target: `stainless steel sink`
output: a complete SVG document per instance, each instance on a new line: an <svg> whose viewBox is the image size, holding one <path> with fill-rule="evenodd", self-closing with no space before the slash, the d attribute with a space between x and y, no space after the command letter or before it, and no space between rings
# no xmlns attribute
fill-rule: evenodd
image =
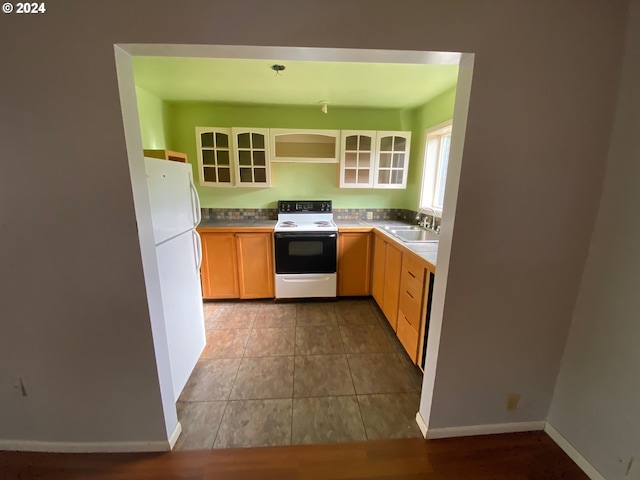
<svg viewBox="0 0 640 480"><path fill-rule="evenodd" d="M434 232L426 230L403 229L401 230L392 230L391 233L400 239L405 242L439 242L438 234Z"/></svg>
<svg viewBox="0 0 640 480"><path fill-rule="evenodd" d="M435 232L416 225L408 225L406 226L400 226L384 227L388 232L402 241L408 243L422 243L439 242L439 235Z"/></svg>
<svg viewBox="0 0 640 480"><path fill-rule="evenodd" d="M424 230L423 228L417 225L400 225L396 226L388 226L384 227L384 229L390 232L395 231L420 231Z"/></svg>

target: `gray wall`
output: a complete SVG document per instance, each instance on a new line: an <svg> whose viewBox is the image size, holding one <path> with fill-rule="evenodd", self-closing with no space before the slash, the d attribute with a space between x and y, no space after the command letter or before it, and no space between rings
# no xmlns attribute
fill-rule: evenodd
<svg viewBox="0 0 640 480"><path fill-rule="evenodd" d="M590 250L575 309L569 337L548 421L609 480L640 479L640 377L637 372L640 361L640 295L640 225L638 221L640 204L640 72L640 1L634 0L627 43L626 57L602 198L591 243ZM629 477L624 477L631 455L636 458Z"/></svg>
<svg viewBox="0 0 640 480"><path fill-rule="evenodd" d="M188 1L92 2L69 0L49 4L46 15L0 16L2 121L3 172L0 178L1 332L0 339L0 436L5 439L118 441L166 438L136 228L114 64L113 43L170 43L311 46L476 52L474 75L431 420L433 428L546 419L600 192L614 109L627 2L606 0L542 2L435 0L400 0L389 3L360 1ZM522 393L522 408L512 414L504 411L505 394ZM30 396L21 398L12 387L16 376L23 376Z"/></svg>

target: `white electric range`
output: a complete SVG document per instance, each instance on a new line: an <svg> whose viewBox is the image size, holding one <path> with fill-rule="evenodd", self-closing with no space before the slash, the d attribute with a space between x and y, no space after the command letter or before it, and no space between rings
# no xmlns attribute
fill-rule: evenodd
<svg viewBox="0 0 640 480"><path fill-rule="evenodd" d="M337 226L333 220L332 202L326 200L316 201L304 200L292 201L280 200L278 204L278 221L274 230L275 268L276 272L275 287L275 299L294 298L336 298L337 288Z"/></svg>

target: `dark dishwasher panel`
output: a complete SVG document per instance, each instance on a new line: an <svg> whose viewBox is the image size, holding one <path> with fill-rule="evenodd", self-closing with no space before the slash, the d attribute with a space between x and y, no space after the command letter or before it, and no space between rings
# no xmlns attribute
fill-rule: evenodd
<svg viewBox="0 0 640 480"><path fill-rule="evenodd" d="M421 361L421 365L424 373L426 358L428 334L430 323L432 304L433 291L434 283L434 274L427 271L429 284L428 286L427 305L425 317L424 338L423 348Z"/></svg>

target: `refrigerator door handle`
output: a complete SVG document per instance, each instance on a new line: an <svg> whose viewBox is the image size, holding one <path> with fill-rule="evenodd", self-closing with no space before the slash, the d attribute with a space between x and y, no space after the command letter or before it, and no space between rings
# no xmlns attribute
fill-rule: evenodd
<svg viewBox="0 0 640 480"><path fill-rule="evenodd" d="M193 237L194 241L194 246L196 257L196 270L199 271L202 263L202 245L201 238L198 232L194 230L192 230Z"/></svg>
<svg viewBox="0 0 640 480"><path fill-rule="evenodd" d="M192 198L192 207L194 211L194 215L193 215L195 223L194 226L195 227L199 225L201 221L201 207L199 197L196 188L194 184L190 178L189 182Z"/></svg>

